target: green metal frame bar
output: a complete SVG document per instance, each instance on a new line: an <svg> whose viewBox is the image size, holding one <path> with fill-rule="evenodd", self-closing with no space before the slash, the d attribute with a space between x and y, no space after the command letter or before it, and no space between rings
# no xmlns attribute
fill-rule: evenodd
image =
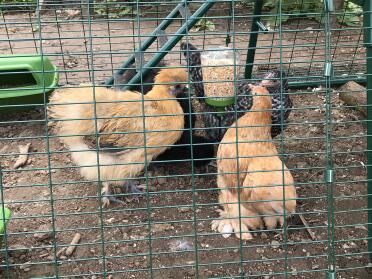
<svg viewBox="0 0 372 279"><path fill-rule="evenodd" d="M372 57L372 5L371 1L365 1L363 8L364 12L364 41L366 49L367 78L367 113L368 117L367 132L367 150L368 166L367 170L368 186L368 250L371 263L372 261L372 200L372 121Z"/></svg>
<svg viewBox="0 0 372 279"><path fill-rule="evenodd" d="M130 89L135 84L139 83L141 80L141 76L145 75L152 67L156 66L159 62L179 41L195 24L199 19L199 17L204 15L216 2L210 0L205 3L192 15L188 19L184 24L156 54L137 74L125 87L124 89ZM252 78L253 69L258 36L261 30L265 32L266 30L264 25L260 22L264 0L256 0L254 8L252 22L247 54L245 69L245 78L248 79ZM133 53L114 74L121 75L135 62L136 53L143 51L146 51L158 37L158 32L165 30L180 13L180 9L184 8L188 3L184 1L176 6L170 13L151 34L149 38L141 44L140 48ZM367 83L366 78L357 76L349 77L345 78L341 77L333 77L330 82L332 86L344 84L346 81L354 80L359 83ZM315 80L306 82L290 81L288 85L291 88L302 88L306 87L317 86L321 83ZM106 87L112 86L114 82L114 77L112 77L105 82ZM354 0L353 2L360 5L364 4L364 0Z"/></svg>
<svg viewBox="0 0 372 279"><path fill-rule="evenodd" d="M333 86L338 85L342 85L346 83L351 80L352 80L360 84L366 84L367 82L367 78L359 76L351 75L347 77L332 77L330 80L330 84ZM301 88L314 87L319 86L319 84L324 84L324 78L323 80L315 81L317 80L304 82L300 81L289 81L288 83L288 87L291 88L297 88L297 89Z"/></svg>
<svg viewBox="0 0 372 279"><path fill-rule="evenodd" d="M135 51L122 65L120 69L119 69L114 73L120 75L124 73L129 66L135 62L136 53L143 51L144 51L149 48L156 39L157 39L159 30L160 31L164 31L180 13L180 8L182 8L185 6L185 2L180 2L170 13L159 25L151 34L149 38L141 44L140 48ZM106 81L105 85L109 86L113 85L114 81L114 77L112 77ZM157 61L158 62L161 60Z"/></svg>
<svg viewBox="0 0 372 279"><path fill-rule="evenodd" d="M181 40L184 35L186 35L189 30L199 21L200 17L204 15L217 1L212 0L208 0L196 11L192 14L178 30L164 45L155 55L155 56L150 59L148 63L144 65L141 69L128 83L122 90L129 90L131 86L140 82L143 75L145 75L149 72L151 68L156 66L165 55Z"/></svg>
<svg viewBox="0 0 372 279"><path fill-rule="evenodd" d="M248 49L247 53L245 69L245 78L249 80L252 76L253 67L254 63L256 49L258 36L260 27L260 22L262 11L264 1L262 0L257 0L255 3L253 14L251 29L251 32L248 45Z"/></svg>

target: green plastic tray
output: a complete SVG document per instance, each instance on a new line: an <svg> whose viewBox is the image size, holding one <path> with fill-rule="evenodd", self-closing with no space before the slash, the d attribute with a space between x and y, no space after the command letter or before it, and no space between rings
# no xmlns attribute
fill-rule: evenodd
<svg viewBox="0 0 372 279"><path fill-rule="evenodd" d="M4 207L4 217L3 214L3 207L0 203L0 247L2 246L3 242L3 237L5 226L8 222L11 216L11 211L7 208Z"/></svg>
<svg viewBox="0 0 372 279"><path fill-rule="evenodd" d="M44 104L44 93L47 95L53 91L58 84L58 80L59 76L57 71L57 67L53 65L47 57L38 55L9 55L5 56L0 56L0 113L16 110L23 110L28 108L32 108L33 104ZM13 107L12 105L18 105Z"/></svg>
<svg viewBox="0 0 372 279"><path fill-rule="evenodd" d="M1 204L0 206L0 234L3 234L4 232L5 225L9 220L11 215L11 211L8 208L4 207L5 217L5 221L4 219L3 212L3 208Z"/></svg>
<svg viewBox="0 0 372 279"><path fill-rule="evenodd" d="M205 98L205 102L209 105L215 107L218 112L224 112L225 107L229 106L233 104L234 104L235 100L234 96L229 98L222 98L218 99L214 98Z"/></svg>

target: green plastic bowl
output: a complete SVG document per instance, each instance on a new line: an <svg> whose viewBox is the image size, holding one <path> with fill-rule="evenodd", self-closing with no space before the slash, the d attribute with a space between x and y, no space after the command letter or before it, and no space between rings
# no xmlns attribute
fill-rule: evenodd
<svg viewBox="0 0 372 279"><path fill-rule="evenodd" d="M218 99L214 98L205 98L205 102L209 105L215 107L217 111L223 112L225 107L229 106L233 104L234 104L235 100L234 96L229 98L222 98Z"/></svg>
<svg viewBox="0 0 372 279"><path fill-rule="evenodd" d="M56 66L54 66L46 56L36 55L9 55L5 56L0 56L0 113L9 112L16 110L22 110L32 108L32 105L44 103L44 92L48 96L55 88L58 84L59 77Z"/></svg>
<svg viewBox="0 0 372 279"><path fill-rule="evenodd" d="M6 224L7 224L11 216L11 211L7 208L4 207L4 212L1 204L0 207L0 246L2 246L3 242L3 236Z"/></svg>

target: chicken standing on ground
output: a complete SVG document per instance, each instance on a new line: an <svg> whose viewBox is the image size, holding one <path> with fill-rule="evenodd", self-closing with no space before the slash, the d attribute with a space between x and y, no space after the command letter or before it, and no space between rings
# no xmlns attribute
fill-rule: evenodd
<svg viewBox="0 0 372 279"><path fill-rule="evenodd" d="M203 77L201 63L201 53L196 47L189 43L181 43L181 48L187 61L189 69L191 82L192 81L195 94L199 99L203 109L207 113L203 114L207 135L216 142L220 142L226 131L233 123L236 119L236 111L237 113L237 119L244 115L246 111L250 111L252 104L252 95L249 81L242 79L237 82L236 103L225 108L225 114L216 114L215 108L210 106L204 102L204 92ZM292 102L287 93L288 87L288 83L285 74L279 71L269 71L259 85L263 86L270 92L272 101L272 126L271 131L272 137L278 136L285 127L292 107Z"/></svg>
<svg viewBox="0 0 372 279"><path fill-rule="evenodd" d="M220 212L221 219L212 221L212 229L216 230L226 237L235 232L236 237L240 237L240 219L241 221L241 235L244 240L253 239L249 229L254 230L263 228L264 223L268 229L273 229L278 225L283 226L285 216L295 212L296 202L296 191L291 173L280 159L276 148L272 140L270 131L271 117L271 99L269 93L265 88L251 85L253 100L252 110L248 112L229 128L219 146L217 154L217 165L218 171L217 184L220 189L219 202L223 208ZM285 196L283 200L283 191Z"/></svg>
<svg viewBox="0 0 372 279"><path fill-rule="evenodd" d="M155 165L166 164L184 163L192 160L193 166L198 167L208 165L214 156L214 141L202 136L196 135L192 132L195 126L196 116L192 107L190 104L189 92L177 94L177 100L180 104L184 112L184 130L180 139L170 148L165 151L156 158ZM164 62L160 61L156 66L156 68L151 69L147 74L143 76L142 84L136 85L133 86L133 90L141 92L145 94L151 90L154 83L154 77L157 75L161 68L166 66ZM120 89L120 85L127 84L137 73L132 64L122 75L115 75L114 81L115 79L114 87L118 90Z"/></svg>
<svg viewBox="0 0 372 279"><path fill-rule="evenodd" d="M72 153L73 160L80 168L81 175L87 179L98 181L98 177L103 182L102 199L104 207L109 205L110 201L119 201L110 195L109 184L126 185L133 193L142 193L130 178L134 178L142 171L146 163L151 161L177 141L181 137L184 126L184 117L182 109L175 97L185 92L188 79L187 73L181 69L163 69L155 78L156 84L150 92L144 96L136 92L119 92L105 88L75 88L59 90L53 94L50 100L49 116L57 122L55 126L55 132L67 147ZM90 139L95 140L96 128L98 135L98 143L86 143ZM93 149L97 144L99 149Z"/></svg>

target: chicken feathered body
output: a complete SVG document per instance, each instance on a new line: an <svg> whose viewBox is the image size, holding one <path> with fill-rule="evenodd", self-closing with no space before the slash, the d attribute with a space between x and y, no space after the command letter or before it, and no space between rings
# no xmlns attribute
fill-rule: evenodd
<svg viewBox="0 0 372 279"><path fill-rule="evenodd" d="M156 158L157 164L161 164L164 161L172 161L171 164L177 162L185 162L193 160L194 166L198 167L203 166L208 164L214 156L214 147L212 144L214 141L202 136L196 135L192 132L195 126L196 116L192 107L188 92L177 94L177 99L181 106L184 112L184 130L181 137L172 148L170 148ZM162 61L157 64L156 68L151 69L150 72L143 77L143 85L137 85L133 86L133 90L141 92L145 94L151 90L154 83L154 78L159 72L161 67L165 67L165 63ZM135 69L131 68L126 70L123 75L115 75L115 88L120 90L120 85L128 83L135 75L137 73Z"/></svg>
<svg viewBox="0 0 372 279"><path fill-rule="evenodd" d="M251 240L252 236L248 230L262 228L264 223L269 230L276 227L278 223L282 226L284 221L283 215L289 215L295 211L296 203L296 191L292 175L278 156L277 150L271 139L270 127L271 121L271 99L267 90L262 87L252 86L253 94L253 105L250 112L248 112L229 128L219 146L217 154L218 178L217 184L220 189L219 203L225 208L220 212L221 218L238 218L236 219L223 219L213 221L212 228L227 236L233 232L240 238L239 219L238 190L240 195L240 203L242 238ZM266 215L264 218L259 215Z"/></svg>
<svg viewBox="0 0 372 279"><path fill-rule="evenodd" d="M90 88L66 89L60 90L53 94L50 100L49 116L56 121L55 132L60 137L62 141L72 153L73 160L80 168L81 175L90 180L108 181L107 183L123 185L123 180L135 177L143 170L145 164L163 152L178 140L181 136L184 125L184 118L182 108L171 93L175 90L184 91L178 83L187 82L187 74L182 70L161 70L155 79L155 83L177 83L177 85L162 84L156 85L146 96L134 91L119 92L104 88ZM95 139L96 130L98 134L98 143L89 144L88 140ZM100 147L96 150L89 148L96 145ZM97 165L99 165L99 176Z"/></svg>
<svg viewBox="0 0 372 279"><path fill-rule="evenodd" d="M203 108L206 113L203 115L207 134L216 141L220 141L223 137L227 129L233 124L236 119L236 111L238 119L251 109L253 101L252 94L249 81L241 80L237 83L236 102L235 104L225 107L225 114L216 114L215 108L210 106L204 102L204 94L203 77L201 63L201 56L200 52L196 47L189 43L182 43L181 48L188 63L191 81L192 81L195 94L200 98L200 102ZM284 73L277 71L270 71L264 76L264 80L260 84L268 89L271 95L272 103L272 123L271 134L273 138L282 132L282 127L285 128L292 106L292 102L288 94L281 94L288 90L288 84ZM283 83L279 82L282 77Z"/></svg>

